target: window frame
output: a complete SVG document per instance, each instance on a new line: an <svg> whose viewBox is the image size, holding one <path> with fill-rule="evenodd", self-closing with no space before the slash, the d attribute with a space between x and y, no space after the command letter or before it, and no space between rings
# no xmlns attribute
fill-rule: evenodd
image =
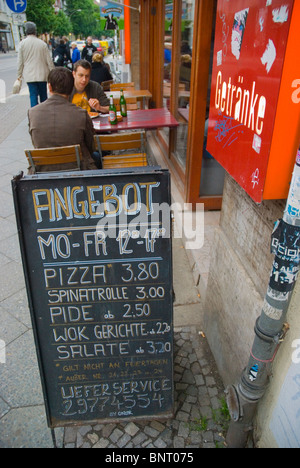
<svg viewBox="0 0 300 468"><path fill-rule="evenodd" d="M207 95L209 80L209 72L211 52L211 41L213 28L214 12L217 3L210 0L196 0L194 16L193 53L191 76L189 115L187 143L186 166L184 170L177 159L174 151L176 139L176 129L170 129L168 141L160 130L156 131L156 139L162 150L163 158L171 173L185 202L194 204L203 202L206 210L220 210L222 203L222 196L217 195L209 196L200 196L200 185L203 155L198 149L203 147L205 123L207 106ZM141 89L149 89L152 94L152 99L149 107L163 107L164 32L165 14L165 0L142 0L141 5L140 35L141 39L140 56L140 79ZM170 107L171 113L178 119L177 107L178 103L179 70L181 34L182 0L175 0L174 4L172 38L171 86Z"/></svg>

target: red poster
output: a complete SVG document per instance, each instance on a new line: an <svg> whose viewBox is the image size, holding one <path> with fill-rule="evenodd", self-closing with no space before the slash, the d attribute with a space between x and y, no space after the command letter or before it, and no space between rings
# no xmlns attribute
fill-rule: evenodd
<svg viewBox="0 0 300 468"><path fill-rule="evenodd" d="M294 0L219 0L217 9L209 120L207 149L212 155L252 198L256 202L262 201L274 126L287 40Z"/></svg>

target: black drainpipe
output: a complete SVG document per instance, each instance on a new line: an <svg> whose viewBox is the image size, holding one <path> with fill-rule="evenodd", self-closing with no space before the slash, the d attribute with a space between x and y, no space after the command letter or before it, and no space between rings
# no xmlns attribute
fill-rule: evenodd
<svg viewBox="0 0 300 468"><path fill-rule="evenodd" d="M271 252L275 254L268 288L261 314L255 325L255 337L247 366L243 372L238 383L230 386L226 390L227 403L231 417L231 421L226 439L229 448L244 448L253 425L253 420L258 403L264 394L268 384L269 368L275 357L277 351L289 327L286 321L287 312L300 267L300 148L299 148L288 198L283 218L276 223L272 236L271 247Z"/></svg>

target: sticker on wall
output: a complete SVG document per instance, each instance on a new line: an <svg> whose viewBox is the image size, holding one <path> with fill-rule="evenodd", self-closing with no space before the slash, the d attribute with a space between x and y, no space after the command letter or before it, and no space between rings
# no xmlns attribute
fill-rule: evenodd
<svg viewBox="0 0 300 468"><path fill-rule="evenodd" d="M300 168L298 164L298 162L294 170L288 200L286 210L287 214L289 215L291 219L295 220L300 217ZM297 153L297 162L299 157Z"/></svg>
<svg viewBox="0 0 300 468"><path fill-rule="evenodd" d="M263 311L266 316L273 320L277 320L276 321L280 320L281 317L283 312L282 310L275 307L268 303L266 299L265 299L263 307Z"/></svg>
<svg viewBox="0 0 300 468"><path fill-rule="evenodd" d="M291 291L299 273L300 255L300 228L286 223L281 219L279 224L277 223L271 237L271 252L275 254L270 281L270 286L277 291Z"/></svg>
<svg viewBox="0 0 300 468"><path fill-rule="evenodd" d="M238 61L240 57L240 52L241 50L246 23L249 11L249 7L241 11L236 13L234 17L234 21L232 30L231 43L231 49L232 53L236 58Z"/></svg>
<svg viewBox="0 0 300 468"><path fill-rule="evenodd" d="M299 264L277 258L277 261L273 263L273 267L270 279L270 286L274 289L281 291L291 291L297 279L299 271Z"/></svg>
<svg viewBox="0 0 300 468"><path fill-rule="evenodd" d="M265 21L263 17L261 17L260 16L259 21L260 32L262 32L264 28L264 23Z"/></svg>
<svg viewBox="0 0 300 468"><path fill-rule="evenodd" d="M295 261L300 263L300 228L296 226L290 225L281 219L276 222L272 233L271 240L271 253L285 260Z"/></svg>
<svg viewBox="0 0 300 468"><path fill-rule="evenodd" d="M222 50L220 50L219 52L218 50L217 57L217 66L223 65L222 64Z"/></svg>
<svg viewBox="0 0 300 468"><path fill-rule="evenodd" d="M256 152L257 153L259 154L260 153L262 141L260 137L256 134L254 134L252 147Z"/></svg>
<svg viewBox="0 0 300 468"><path fill-rule="evenodd" d="M269 286L268 285L267 296L269 300L271 300L275 301L278 303L285 303L288 301L290 293L290 291L279 291L274 289Z"/></svg>
<svg viewBox="0 0 300 468"><path fill-rule="evenodd" d="M262 64L266 66L266 70L268 74L269 73L276 58L276 49L274 44L272 40L270 38L266 48L266 49L261 59Z"/></svg>
<svg viewBox="0 0 300 468"><path fill-rule="evenodd" d="M272 11L273 19L274 23L283 23L287 21L288 21L288 16L289 12L288 7L286 4L285 6L281 6L281 7Z"/></svg>
<svg viewBox="0 0 300 468"><path fill-rule="evenodd" d="M256 380L258 373L258 364L254 364L256 365L253 365L249 371L249 380L252 382Z"/></svg>

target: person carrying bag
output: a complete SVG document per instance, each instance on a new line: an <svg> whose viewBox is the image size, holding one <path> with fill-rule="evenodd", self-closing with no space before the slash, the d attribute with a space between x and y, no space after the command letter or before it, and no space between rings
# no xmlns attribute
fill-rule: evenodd
<svg viewBox="0 0 300 468"><path fill-rule="evenodd" d="M23 79L19 78L14 82L12 93L15 94L19 94L21 90L22 86L22 80Z"/></svg>

